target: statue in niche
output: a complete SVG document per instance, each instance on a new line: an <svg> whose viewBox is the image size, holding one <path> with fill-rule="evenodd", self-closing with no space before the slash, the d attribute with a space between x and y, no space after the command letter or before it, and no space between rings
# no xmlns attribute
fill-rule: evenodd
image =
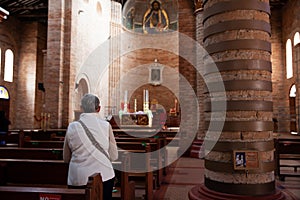
<svg viewBox="0 0 300 200"><path fill-rule="evenodd" d="M163 32L168 30L169 24L169 19L167 13L164 9L161 8L161 3L157 0L155 0L151 3L151 7L145 12L143 19L143 32L146 33L158 33Z"/></svg>

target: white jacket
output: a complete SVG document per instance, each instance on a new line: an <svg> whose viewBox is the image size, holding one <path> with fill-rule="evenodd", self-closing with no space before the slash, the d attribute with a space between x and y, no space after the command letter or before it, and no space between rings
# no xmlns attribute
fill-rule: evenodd
<svg viewBox="0 0 300 200"><path fill-rule="evenodd" d="M64 145L63 158L65 162L70 162L68 176L68 185L78 186L87 185L88 177L95 173L101 173L102 181L106 181L114 177L115 175L113 167L111 161L118 159L118 152L116 142L113 133L111 125L106 121L101 119L98 113L82 113L80 116L80 120L86 125L94 137L103 149L107 152L110 157L110 160L94 146L88 137L80 123L76 121L70 123L66 133Z"/></svg>

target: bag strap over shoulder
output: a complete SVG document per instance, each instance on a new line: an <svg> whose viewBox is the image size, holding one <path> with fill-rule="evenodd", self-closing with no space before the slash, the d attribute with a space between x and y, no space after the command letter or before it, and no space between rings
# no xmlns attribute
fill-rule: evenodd
<svg viewBox="0 0 300 200"><path fill-rule="evenodd" d="M81 124L85 131L88 137L94 146L102 153L110 160L110 159L107 153L96 140L90 131L84 123L80 120L77 121Z"/></svg>

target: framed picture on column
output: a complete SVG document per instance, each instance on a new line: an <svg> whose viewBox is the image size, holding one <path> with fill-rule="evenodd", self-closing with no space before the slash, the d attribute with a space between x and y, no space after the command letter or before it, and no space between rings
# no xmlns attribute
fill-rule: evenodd
<svg viewBox="0 0 300 200"><path fill-rule="evenodd" d="M258 169L259 167L259 155L258 151L244 150L236 150L234 151L233 152L233 160L234 170L243 170L254 169Z"/></svg>

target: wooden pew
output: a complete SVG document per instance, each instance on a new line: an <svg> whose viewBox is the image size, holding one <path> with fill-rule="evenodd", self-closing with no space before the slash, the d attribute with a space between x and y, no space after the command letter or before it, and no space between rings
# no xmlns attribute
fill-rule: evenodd
<svg viewBox="0 0 300 200"><path fill-rule="evenodd" d="M5 178L1 179L2 185L7 185L11 183L16 184L43 184L48 185L46 184L59 185L67 185L67 181L68 171L69 164L62 161L64 160L44 160L22 159L0 159L0 164L3 171L4 177Z"/></svg>
<svg viewBox="0 0 300 200"><path fill-rule="evenodd" d="M165 130L160 130L151 128L145 129L140 129L136 128L136 129L129 128L119 129L113 129L113 130L115 137L127 137L146 138L152 138L156 137L165 138L166 140L166 145L170 143L172 140L172 145L178 146L179 145L178 142L179 138L178 134L180 134L179 128L173 127L175 128L169 128Z"/></svg>
<svg viewBox="0 0 300 200"><path fill-rule="evenodd" d="M93 175L89 177L88 182L86 188L82 189L71 189L57 186L47 187L41 187L33 186L35 187L27 186L0 186L0 194L1 200L9 200L20 199L24 200L41 199L48 199L56 197L57 199L68 200L93 200L97 199L99 200L103 200L102 196L102 192L103 188L101 175L99 173Z"/></svg>
<svg viewBox="0 0 300 200"><path fill-rule="evenodd" d="M128 171L128 173L124 173L122 179L125 180L137 180L133 178L136 177L141 177L144 179L145 189L145 198L148 200L152 200L153 198L153 180L154 182L153 175L153 169L150 162L150 156L149 152L151 152L151 149L150 144L146 143L142 145L141 143L125 142L119 142L118 141L117 146L123 150L120 150L119 148L119 152L130 152L130 168ZM138 159L142 152L143 156L141 156L143 160L138 160L137 157Z"/></svg>
<svg viewBox="0 0 300 200"><path fill-rule="evenodd" d="M23 145L23 147L28 148L63 148L64 141L48 140L24 140Z"/></svg>
<svg viewBox="0 0 300 200"><path fill-rule="evenodd" d="M26 139L33 140L58 140L58 138L64 138L64 137L66 133L66 129L48 129L46 130L24 130L24 136Z"/></svg>
<svg viewBox="0 0 300 200"><path fill-rule="evenodd" d="M287 177L300 177L300 173L297 173L297 168L299 168L300 166L300 138L276 138L278 139L274 139L275 147L276 172L276 174L279 178L280 180L284 181L286 176ZM281 168L294 168L293 172L283 172L282 173Z"/></svg>
<svg viewBox="0 0 300 200"><path fill-rule="evenodd" d="M26 140L36 140L63 141L66 131L66 129L57 129L41 130L37 129L39 130L10 130L5 134L0 134L0 146L7 146L11 147L12 146L16 146L23 147L23 142Z"/></svg>
<svg viewBox="0 0 300 200"><path fill-rule="evenodd" d="M158 138L160 137L154 138L143 138L123 137L116 137L116 142L121 144L123 141L124 143L122 144L128 143L142 144L148 143L150 146L150 151L152 152L151 163L154 168L155 172L155 175L157 179L156 184L157 188L158 186L159 188L163 181L163 175L167 173L166 167L162 167L167 165L167 153L164 147L166 143L166 142L165 138ZM125 149L128 148L129 147L125 147Z"/></svg>
<svg viewBox="0 0 300 200"><path fill-rule="evenodd" d="M113 161L113 166L115 170L116 178L119 182L120 180L120 185L116 186L117 192L112 194L114 199L129 200L134 200L135 198L135 182L130 180L129 181L128 171L130 167L131 160L129 155L128 152L120 151L119 154L119 158L117 161Z"/></svg>
<svg viewBox="0 0 300 200"><path fill-rule="evenodd" d="M61 148L57 149L47 148L31 148L13 147L0 147L0 158L20 159L38 159L57 160L62 160L63 158L63 149Z"/></svg>
<svg viewBox="0 0 300 200"><path fill-rule="evenodd" d="M7 157L7 155L14 156L10 158L19 158L17 159L0 159L0 164L2 167L2 174L0 171L0 184L8 183L19 184L47 184L57 184L62 185L66 184L67 179L68 167L68 163L65 163L61 160L59 160L51 154L53 149L27 148L13 148L5 147L0 150L0 157ZM119 193L117 194L112 193L114 197L118 197L123 200L130 200L135 198L135 183L129 180L126 175L127 167L129 167L129 155L124 154L119 156L119 160L112 163L114 167L120 169L121 180L121 184L118 189ZM55 180L47 178L49 177L42 174L50 170L51 172L50 178L55 178ZM53 174L51 170L55 170L60 173ZM62 149L58 149L59 153L62 154ZM38 159L36 164L33 159ZM9 154L3 154L4 152ZM118 165L121 167L116 167Z"/></svg>
<svg viewBox="0 0 300 200"><path fill-rule="evenodd" d="M22 141L24 136L23 132L15 131L7 131L9 132L0 134L0 138L1 142L0 146L7 147L16 146L14 147L20 146L22 145ZM20 139L21 137L21 141Z"/></svg>

